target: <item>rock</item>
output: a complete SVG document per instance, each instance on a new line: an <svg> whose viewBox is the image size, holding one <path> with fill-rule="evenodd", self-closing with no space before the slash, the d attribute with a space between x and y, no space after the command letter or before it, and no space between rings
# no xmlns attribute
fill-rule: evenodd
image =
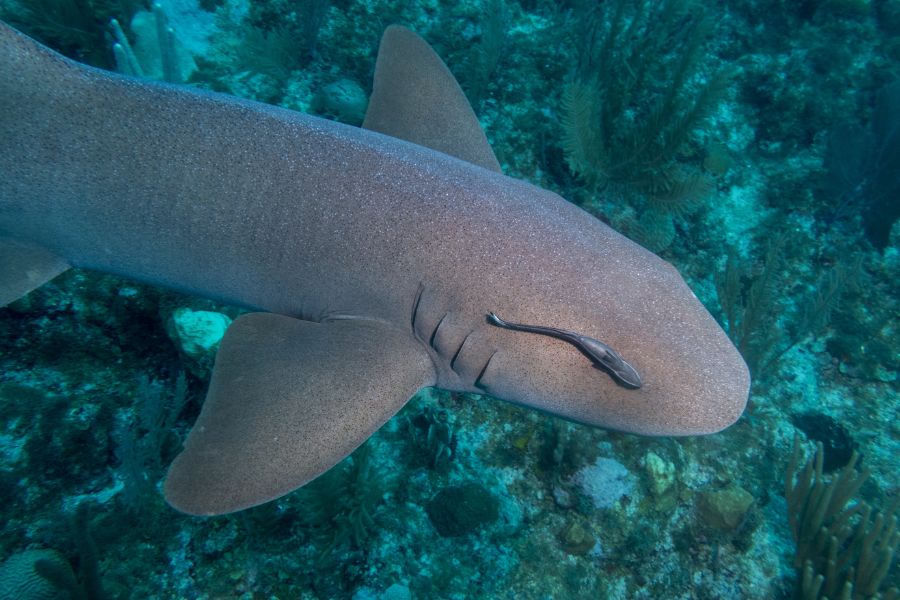
<svg viewBox="0 0 900 600"><path fill-rule="evenodd" d="M700 518L704 525L720 531L727 532L735 530L743 521L755 499L751 494L736 484L732 484L725 489L702 492L699 497L698 508Z"/></svg>
<svg viewBox="0 0 900 600"><path fill-rule="evenodd" d="M469 534L484 526L495 522L499 516L499 502L485 487L475 483L467 483L460 486L447 487L440 491L425 507L430 520L437 531L443 537L454 537Z"/></svg>
<svg viewBox="0 0 900 600"><path fill-rule="evenodd" d="M571 508L576 504L568 490L558 485L554 485L552 489L552 493L555 504L562 508Z"/></svg>
<svg viewBox="0 0 900 600"><path fill-rule="evenodd" d="M196 311L186 308L177 308L172 315L172 328L171 333L174 340L185 354L192 358L201 358L215 349L222 338L231 321L229 317L221 313L208 311Z"/></svg>
<svg viewBox="0 0 900 600"><path fill-rule="evenodd" d="M573 477L573 482L579 485L586 496L591 499L595 508L611 508L623 497L633 494L634 488L633 477L623 465L614 459L600 457L591 465L581 468Z"/></svg>
<svg viewBox="0 0 900 600"><path fill-rule="evenodd" d="M412 600L412 595L410 589L405 585L394 583L384 591L379 600Z"/></svg>
<svg viewBox="0 0 900 600"><path fill-rule="evenodd" d="M318 91L314 99L313 106L315 110L321 114L332 117L340 121L353 125L361 125L364 119L368 103L368 99L365 92L360 85L350 79L342 79L325 86Z"/></svg>
<svg viewBox="0 0 900 600"><path fill-rule="evenodd" d="M561 531L558 537L564 550L568 553L574 555L583 555L589 552L595 546L596 542L595 538L579 522L572 522Z"/></svg>
<svg viewBox="0 0 900 600"><path fill-rule="evenodd" d="M651 451L646 454L644 461L645 472L648 478L650 490L654 496L661 496L671 489L675 481L675 466L672 462L667 461Z"/></svg>

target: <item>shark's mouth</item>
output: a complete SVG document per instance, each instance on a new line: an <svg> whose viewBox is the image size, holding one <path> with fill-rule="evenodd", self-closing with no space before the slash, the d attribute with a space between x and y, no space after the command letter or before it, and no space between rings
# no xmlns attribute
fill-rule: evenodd
<svg viewBox="0 0 900 600"><path fill-rule="evenodd" d="M582 335L572 331L556 328L507 322L491 311L487 316L487 321L491 324L505 329L550 336L567 342L573 345L589 359L597 367L607 372L618 384L630 389L639 389L642 385L642 379L635 368L623 359L621 355L608 345L594 338Z"/></svg>

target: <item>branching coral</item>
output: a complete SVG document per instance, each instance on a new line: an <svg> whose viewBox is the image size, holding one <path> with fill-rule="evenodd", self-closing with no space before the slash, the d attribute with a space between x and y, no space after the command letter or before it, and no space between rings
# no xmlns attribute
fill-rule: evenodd
<svg viewBox="0 0 900 600"><path fill-rule="evenodd" d="M897 514L900 507L900 496L894 498L883 512L875 511L863 501L851 502L870 473L866 470L859 471L855 468L858 460L856 452L845 467L830 479L823 475L823 448L819 443L814 456L798 471L801 455L801 445L795 440L793 453L786 474L785 489L790 527L797 547L794 563L800 577L798 596L806 600L846 599L859 600L872 598L893 599L899 597L896 586L885 590L884 584L900 541L900 532L897 528Z"/></svg>

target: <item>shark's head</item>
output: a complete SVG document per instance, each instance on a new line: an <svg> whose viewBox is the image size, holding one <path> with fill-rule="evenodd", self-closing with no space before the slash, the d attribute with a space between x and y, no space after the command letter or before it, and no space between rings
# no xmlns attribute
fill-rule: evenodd
<svg viewBox="0 0 900 600"><path fill-rule="evenodd" d="M382 40L365 127L457 158L482 168L472 172L448 162L438 171L463 190L436 199L435 215L450 196L456 208L452 222L429 221L440 246L429 251L430 272L441 272L449 301L445 306L426 297L413 317L416 334L434 350L438 386L462 389L481 389L491 395L592 424L645 434L682 435L714 432L728 426L740 416L748 398L749 374L735 347L671 265L608 228L594 217L552 193L500 175L501 170L474 113L446 66L424 41L406 29L391 26ZM464 306L464 318L453 311ZM503 327L503 321L523 327Z"/></svg>
<svg viewBox="0 0 900 600"><path fill-rule="evenodd" d="M493 354L480 375L478 386L489 394L579 421L620 430L651 435L685 435L711 433L731 425L742 414L747 400L750 380L747 366L730 340L670 264L622 236L580 210L545 192L541 205L550 207L537 219L513 224L532 252L507 247L509 259L494 274L483 317Z"/></svg>

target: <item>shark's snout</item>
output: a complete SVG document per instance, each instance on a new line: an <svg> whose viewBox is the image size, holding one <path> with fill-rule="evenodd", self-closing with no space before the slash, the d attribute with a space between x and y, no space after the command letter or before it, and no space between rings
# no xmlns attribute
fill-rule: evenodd
<svg viewBox="0 0 900 600"><path fill-rule="evenodd" d="M743 412L748 398L750 379L746 364L730 340L672 267L651 254L637 254L644 261L606 272L607 277L580 296L570 295L565 304L551 308L499 312L511 321L497 317L496 342L499 349L481 380L490 394L588 424L645 435L691 435L715 433L733 424Z"/></svg>

